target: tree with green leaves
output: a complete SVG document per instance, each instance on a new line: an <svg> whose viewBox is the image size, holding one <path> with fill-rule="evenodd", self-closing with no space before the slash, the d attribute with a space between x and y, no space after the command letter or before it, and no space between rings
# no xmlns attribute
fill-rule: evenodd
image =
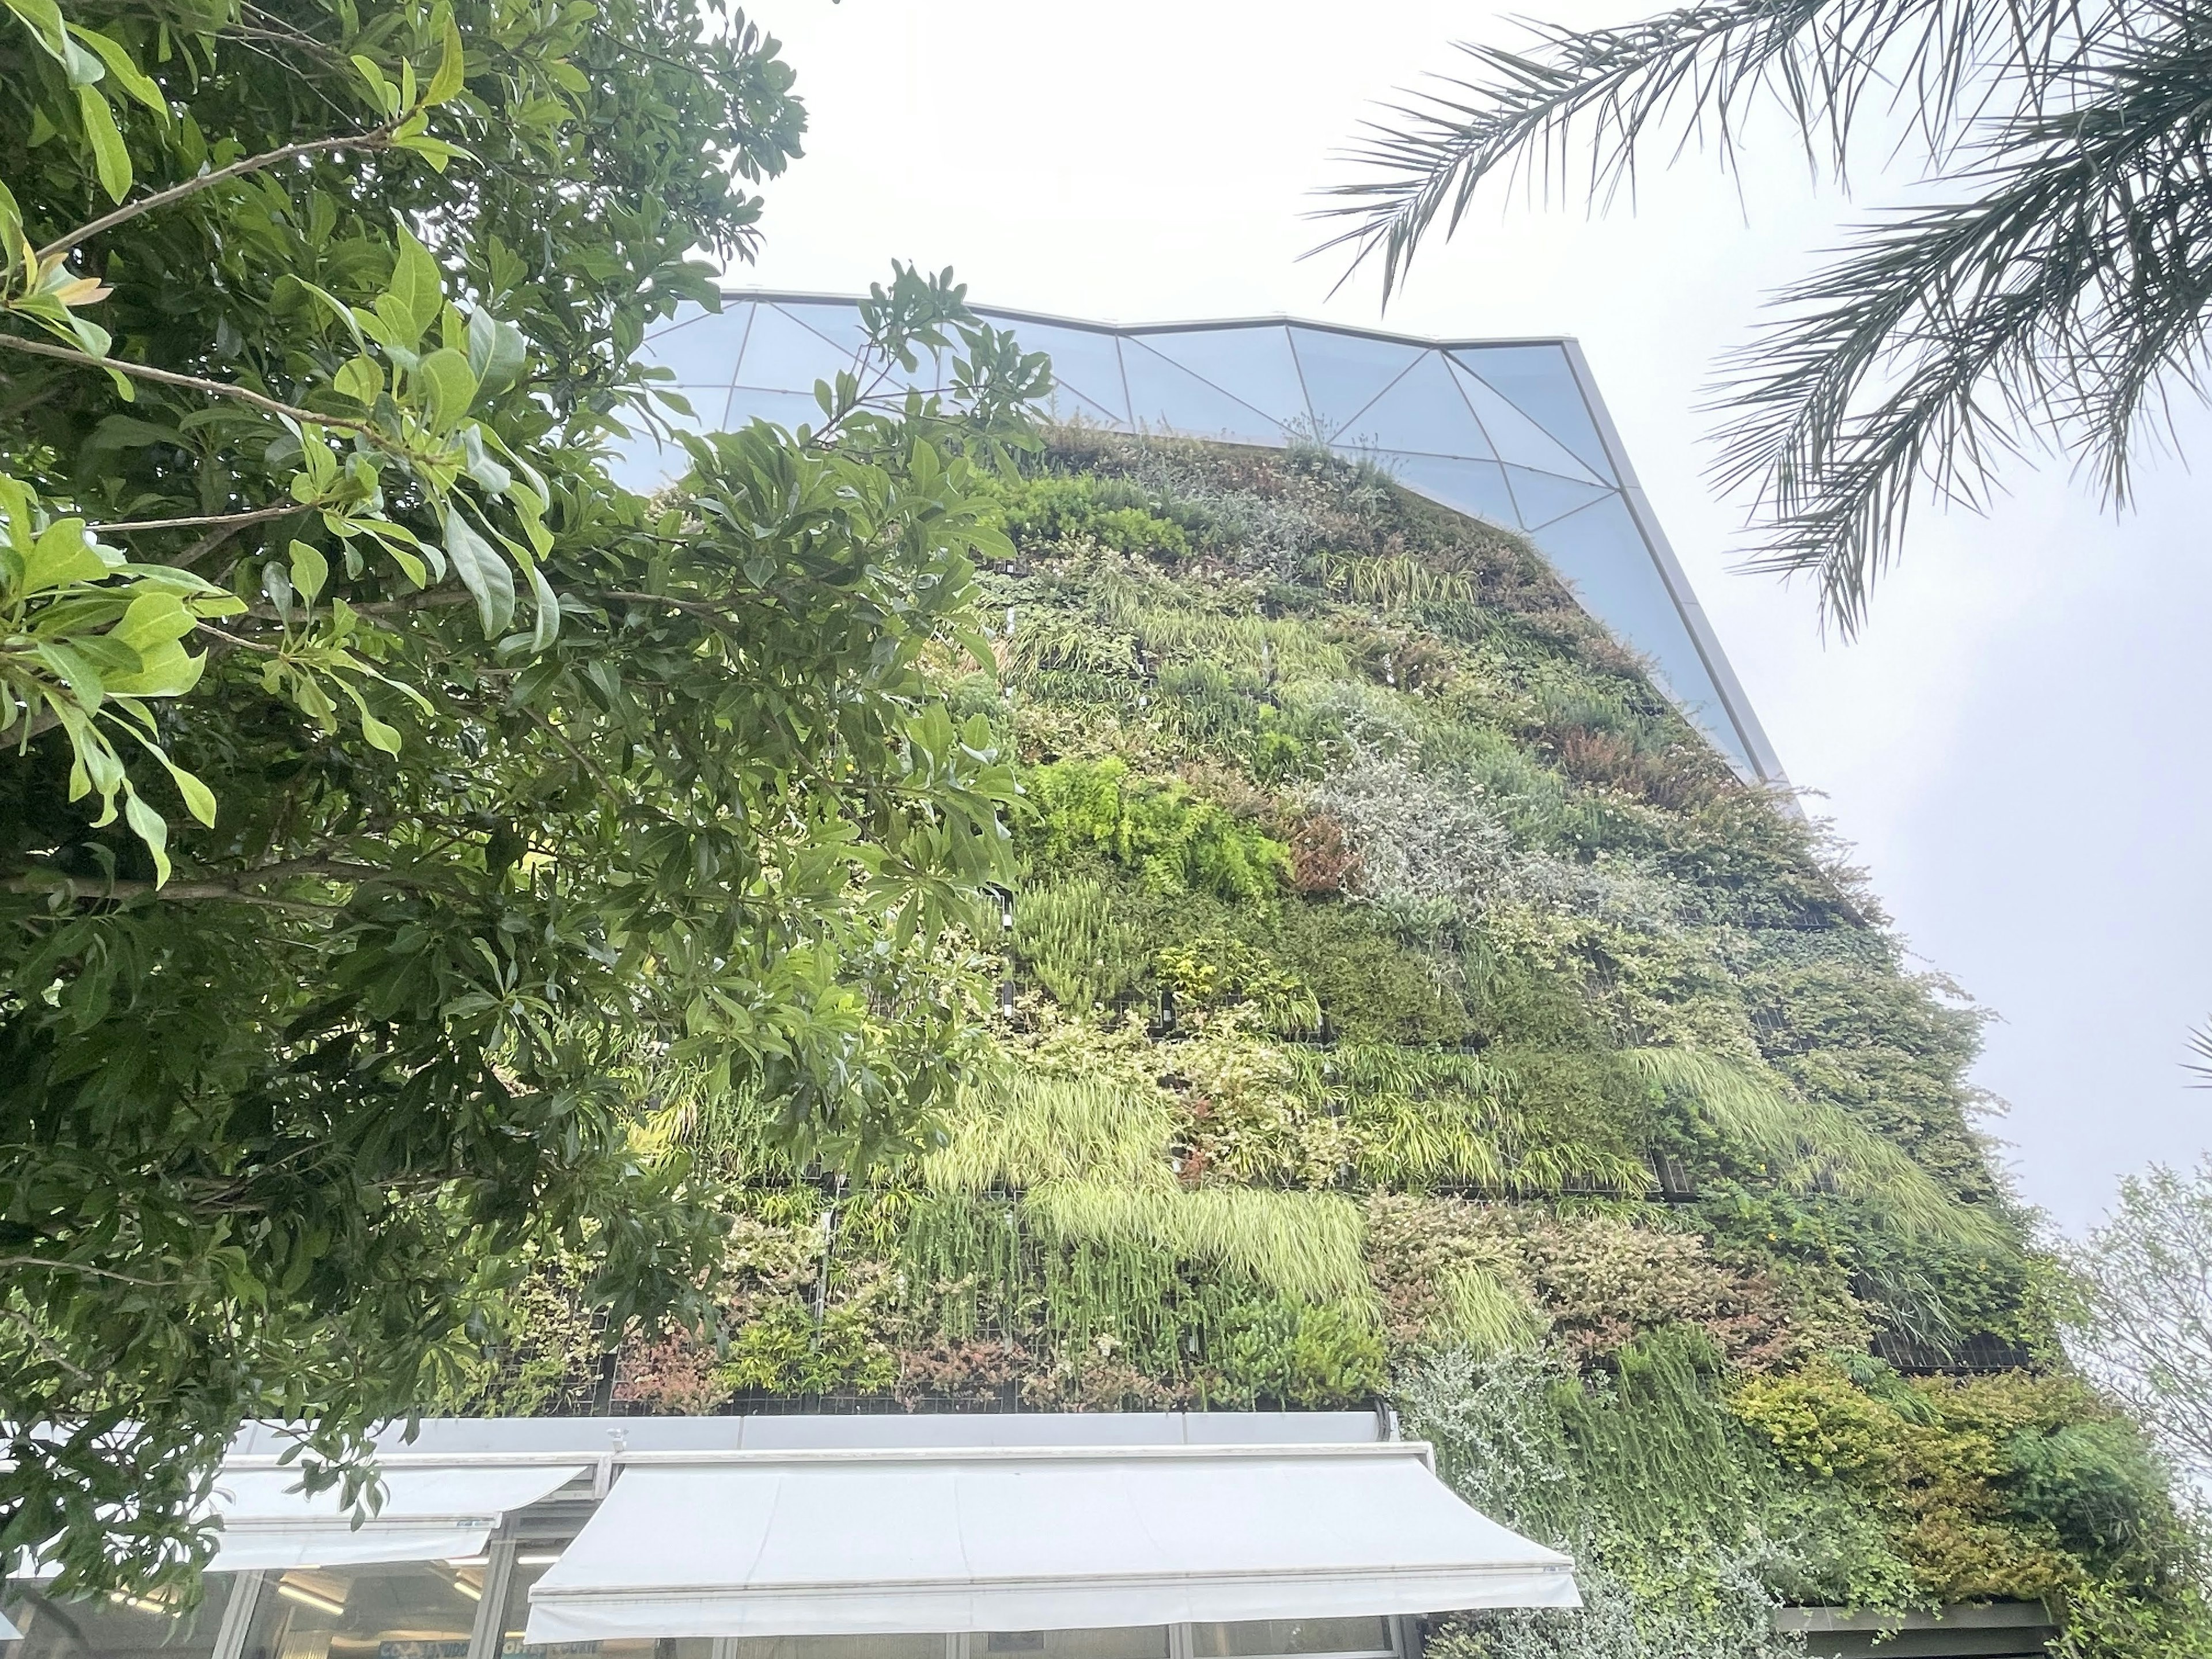
<svg viewBox="0 0 2212 1659"><path fill-rule="evenodd" d="M68 1591L191 1580L210 1545L203 1509L221 1449L246 1418L291 1422L309 1478L365 1491L367 1431L416 1408L479 1351L486 1312L534 1255L583 1260L607 1328L708 1309L719 1227L702 1177L639 1133L664 1079L771 1103L794 1147L848 1163L915 1139L961 1064L978 977L977 905L1004 868L1010 775L982 724L956 725L937 686L991 648L973 624L974 558L1001 550L979 481L1022 443L1045 368L972 317L951 279L902 269L862 307L868 345L808 426L681 440L688 477L650 501L610 481L609 447L684 411L638 358L646 328L686 301L715 303L714 261L750 252L764 181L796 155L803 117L775 43L716 0L0 0L0 1555L44 1553ZM943 395L890 394L927 352L943 363Z"/></svg>
<svg viewBox="0 0 2212 1659"><path fill-rule="evenodd" d="M1629 26L1584 30L1540 25L1524 49L1468 45L1474 72L1385 116L1354 155L1367 174L1336 190L1344 230L1328 244L1381 262L1387 297L1427 236L1454 233L1486 182L1519 179L1611 199L1655 143L1669 157L1709 138L1724 165L1734 166L1738 133L1760 105L1777 105L1815 168L1844 178L1854 135L1881 121L1927 164L1917 204L1863 226L1834 263L1779 295L1781 317L1727 367L1720 481L1754 492L1764 538L1753 566L1816 578L1827 617L1849 635L1864 623L1870 585L1897 553L1911 507L1923 493L1978 505L2002 461L2039 442L2080 460L2115 506L2128 500L2133 457L2164 426L2171 393L2199 391L2212 299L2212 124L2204 99L2212 28L2203 11L2160 0L2000 7L1977 0L1700 0Z"/></svg>

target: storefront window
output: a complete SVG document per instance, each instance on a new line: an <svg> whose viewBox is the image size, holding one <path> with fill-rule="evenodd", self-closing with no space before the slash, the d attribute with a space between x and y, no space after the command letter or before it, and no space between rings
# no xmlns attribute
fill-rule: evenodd
<svg viewBox="0 0 2212 1659"><path fill-rule="evenodd" d="M1014 1659L1014 1656L1036 1656L1037 1659L1167 1659L1170 1636L1166 1626L1139 1627L991 1632L974 1638L970 1649L971 1659Z"/></svg>
<svg viewBox="0 0 2212 1659"><path fill-rule="evenodd" d="M802 1637L744 1638L736 1644L737 1659L946 1659L946 1641L942 1635L879 1635L846 1637Z"/></svg>
<svg viewBox="0 0 2212 1659"><path fill-rule="evenodd" d="M529 1613L528 1591L559 1558L558 1548L524 1548L517 1556L510 1578L502 1620L502 1659L710 1659L714 1644L708 1638L665 1638L530 1645L523 1641ZM925 1659L942 1659L941 1638L936 1650Z"/></svg>
<svg viewBox="0 0 2212 1659"><path fill-rule="evenodd" d="M242 1659L466 1659L486 1569L481 1561L394 1563L341 1568L292 1570L271 1576L264 1587L246 1642Z"/></svg>
<svg viewBox="0 0 2212 1659"><path fill-rule="evenodd" d="M201 1604L191 1612L179 1616L161 1599L110 1596L70 1600L52 1599L28 1583L9 1584L0 1605L22 1637L17 1641L0 1642L0 1659L210 1659L234 1583L228 1577L209 1576Z"/></svg>
<svg viewBox="0 0 2212 1659"><path fill-rule="evenodd" d="M1267 1659L1271 1656L1387 1652L1391 1645L1387 1620L1378 1617L1199 1624L1191 1626L1193 1659Z"/></svg>

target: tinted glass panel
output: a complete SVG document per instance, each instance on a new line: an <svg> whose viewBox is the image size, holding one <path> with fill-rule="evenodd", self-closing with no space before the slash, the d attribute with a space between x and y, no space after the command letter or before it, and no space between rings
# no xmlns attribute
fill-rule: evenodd
<svg viewBox="0 0 2212 1659"><path fill-rule="evenodd" d="M1577 456L1524 412L1475 375L1457 369L1455 375L1494 452L1501 460L1594 483L1600 483L1600 477L1583 465ZM1561 373L1565 373L1565 359L1560 356Z"/></svg>
<svg viewBox="0 0 2212 1659"><path fill-rule="evenodd" d="M1125 342L1123 355L1133 424L1151 431L1164 430L1193 436L1222 437L1265 444L1282 444L1286 434L1281 423L1156 353L1139 341Z"/></svg>
<svg viewBox="0 0 2212 1659"><path fill-rule="evenodd" d="M1466 457L1487 457L1492 450L1443 356L1428 352L1337 434L1334 444Z"/></svg>
<svg viewBox="0 0 2212 1659"><path fill-rule="evenodd" d="M650 334L644 354L649 361L673 369L681 387L726 389L734 377L754 309L750 303L728 303L720 314L709 314L688 306L678 319ZM695 396L692 400L704 410L707 400Z"/></svg>
<svg viewBox="0 0 2212 1659"><path fill-rule="evenodd" d="M1249 1656L1387 1651L1390 1644L1386 1620L1378 1617L1302 1620L1272 1620L1194 1625L1193 1650L1195 1659L1246 1659Z"/></svg>
<svg viewBox="0 0 2212 1659"><path fill-rule="evenodd" d="M210 1576L201 1606L191 1613L177 1617L160 1601L104 1597L67 1601L49 1598L26 1583L9 1586L0 1606L21 1634L21 1640L0 1643L0 1654L12 1659L196 1659L210 1656L234 1583L228 1576Z"/></svg>
<svg viewBox="0 0 2212 1659"><path fill-rule="evenodd" d="M1533 531L1612 494L1610 487L1572 480L1516 466L1507 466L1506 476L1524 526Z"/></svg>
<svg viewBox="0 0 2212 1659"><path fill-rule="evenodd" d="M1025 350L1045 352L1050 356L1054 380L1061 386L1060 407L1068 413L1101 411L1105 418L1118 424L1127 420L1121 363L1115 338L1111 335L1024 321L1008 323ZM1071 394L1089 408L1080 410L1070 410L1066 400Z"/></svg>
<svg viewBox="0 0 2212 1659"><path fill-rule="evenodd" d="M1703 659L1626 507L1619 496L1609 496L1550 524L1531 537L1539 550L1572 586L1585 608L1605 621L1651 660L1662 690L1740 767L1751 769L1745 747L1729 719Z"/></svg>
<svg viewBox="0 0 2212 1659"><path fill-rule="evenodd" d="M502 1618L502 1659L711 1659L713 1641L702 1638L666 1638L528 1645L523 1641L529 1612L528 1591L559 1557L558 1549L525 1547L514 1565ZM931 1638L935 1645L927 1652L913 1656L911 1659L943 1659L942 1638ZM763 1650L781 1647L781 1642L759 1643ZM884 1654L880 1659L908 1659L902 1654ZM878 1659L878 1656L855 1653L854 1659ZM411 1659L410 1656L393 1654L383 1659Z"/></svg>
<svg viewBox="0 0 2212 1659"><path fill-rule="evenodd" d="M1595 476L1611 481L1612 476L1600 439L1562 348L1548 345L1472 348L1453 355L1585 464Z"/></svg>
<svg viewBox="0 0 2212 1659"><path fill-rule="evenodd" d="M1291 331L1308 397L1323 434L1333 437L1340 428L1355 425L1361 413L1424 352L1421 348L1294 326Z"/></svg>
<svg viewBox="0 0 2212 1659"><path fill-rule="evenodd" d="M1312 417L1285 327L1268 326L1197 330L1142 334L1136 337L1146 347L1283 424L1310 428Z"/></svg>
<svg viewBox="0 0 2212 1659"><path fill-rule="evenodd" d="M839 371L852 368L856 350L836 344L772 305L759 306L735 380L740 386L809 390L817 380L834 380Z"/></svg>
<svg viewBox="0 0 2212 1659"><path fill-rule="evenodd" d="M1506 483L1504 470L1495 462L1450 459L1395 452L1379 452L1374 457L1391 476L1414 491L1456 511L1510 529L1518 526L1517 508Z"/></svg>

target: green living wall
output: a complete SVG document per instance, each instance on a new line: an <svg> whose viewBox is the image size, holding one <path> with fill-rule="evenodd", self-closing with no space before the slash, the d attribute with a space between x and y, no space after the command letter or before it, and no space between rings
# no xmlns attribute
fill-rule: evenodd
<svg viewBox="0 0 2212 1659"><path fill-rule="evenodd" d="M632 1333L611 1360L554 1261L517 1296L486 1369L446 1403L475 1412L744 1410L772 1402L1085 1409L1392 1405L1474 1503L1577 1556L1589 1611L1454 1621L1431 1644L1459 1659L1763 1654L1778 1602L1899 1609L1997 1598L2047 1598L2075 1656L2207 1653L2190 1535L2142 1438L2069 1370L2050 1322L2055 1288L1972 1124L1976 1013L1906 961L1861 884L1783 803L1742 785L1524 544L1320 453L1264 453L1061 434L1001 501L1018 561L994 576L986 663L940 664L945 696L994 722L1022 758L1021 874L1000 938L974 942L1004 963L985 1055L931 1149L848 1178L799 1167L777 1150L773 1103L721 1098L678 1071L655 1073L648 1143L684 1143L730 1180L729 1340Z"/></svg>

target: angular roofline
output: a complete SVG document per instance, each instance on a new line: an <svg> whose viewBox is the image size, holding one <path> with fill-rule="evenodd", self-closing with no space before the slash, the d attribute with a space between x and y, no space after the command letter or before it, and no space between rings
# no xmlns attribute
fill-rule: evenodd
<svg viewBox="0 0 2212 1659"><path fill-rule="evenodd" d="M1437 337L1297 318L1287 314L1121 325L988 303L970 302L978 316L1018 323L1030 323L1115 338L1238 329L1293 328L1431 350L1470 351L1505 347L1553 347L1561 350L1617 479L1621 496L1670 600L1722 703L1721 711L1761 781L1780 789L1793 809L1802 812L1778 757L1636 473L1577 337L1562 334L1481 337ZM718 292L731 302L854 305L860 297L850 294L724 286Z"/></svg>

